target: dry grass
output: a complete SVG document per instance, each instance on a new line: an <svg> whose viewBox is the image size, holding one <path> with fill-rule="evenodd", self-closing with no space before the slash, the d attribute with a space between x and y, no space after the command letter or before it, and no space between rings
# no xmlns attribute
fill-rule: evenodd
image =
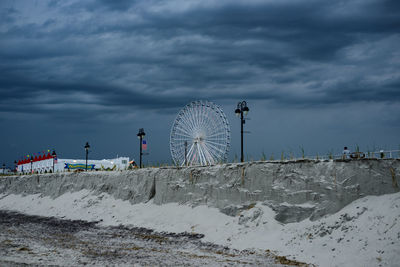
<svg viewBox="0 0 400 267"><path fill-rule="evenodd" d="M300 266L304 267L309 266L315 266L306 263L288 259L284 256L279 256L274 254L274 253L267 249L267 250L264 251L268 254L267 255L272 257L275 258L275 263L278 263L291 266Z"/></svg>

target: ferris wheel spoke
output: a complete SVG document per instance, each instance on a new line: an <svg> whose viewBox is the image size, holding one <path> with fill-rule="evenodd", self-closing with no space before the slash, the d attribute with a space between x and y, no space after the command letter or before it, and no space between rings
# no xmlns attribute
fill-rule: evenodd
<svg viewBox="0 0 400 267"><path fill-rule="evenodd" d="M191 141L191 139L189 138L174 138L175 141ZM183 143L182 144L183 146Z"/></svg>
<svg viewBox="0 0 400 267"><path fill-rule="evenodd" d="M182 126L179 126L175 127L176 132L177 131L180 131L185 133L189 135L191 134L191 133L190 129L186 128L183 128Z"/></svg>
<svg viewBox="0 0 400 267"><path fill-rule="evenodd" d="M203 122L206 117L205 111L204 109L205 107L203 103L200 103L198 111L198 118L199 128L204 129L204 125Z"/></svg>
<svg viewBox="0 0 400 267"><path fill-rule="evenodd" d="M216 159L223 159L225 156L225 151L221 150L220 149L209 144L206 144L206 145L212 152Z"/></svg>
<svg viewBox="0 0 400 267"><path fill-rule="evenodd" d="M218 124L218 122L214 120L214 114L210 111L214 110L212 108L207 106L207 104L206 103L203 107L203 111L202 115L201 126L207 133L207 135L211 133L216 130L215 124Z"/></svg>
<svg viewBox="0 0 400 267"><path fill-rule="evenodd" d="M190 114L189 112L190 118L191 122L192 120L193 125L193 129L196 129L198 127L197 124L196 118L197 114L196 113L196 108L195 110L192 106L190 109Z"/></svg>
<svg viewBox="0 0 400 267"><path fill-rule="evenodd" d="M202 128L206 128L207 130L208 126L207 119L208 121L210 116L209 114L209 110L206 105L203 105L202 108L201 126Z"/></svg>
<svg viewBox="0 0 400 267"><path fill-rule="evenodd" d="M215 138L211 139L206 139L206 142L222 148L226 146L226 145L230 143L226 142L224 142L225 138Z"/></svg>
<svg viewBox="0 0 400 267"><path fill-rule="evenodd" d="M175 133L175 137L172 138L176 140L178 139L181 138L179 139L184 139L189 140L193 139L192 137L186 134L180 133Z"/></svg>
<svg viewBox="0 0 400 267"><path fill-rule="evenodd" d="M184 135L190 138L192 137L191 133L187 130L179 127L176 127L176 134Z"/></svg>
<svg viewBox="0 0 400 267"><path fill-rule="evenodd" d="M182 117L180 120L181 123L176 127L180 126L179 128L183 129L188 132L189 132L189 133L193 131L193 126L188 122L186 118Z"/></svg>
<svg viewBox="0 0 400 267"><path fill-rule="evenodd" d="M219 133L223 134L225 131L224 127L221 127L222 123L223 124L225 123L222 121L215 121L218 123L212 124L209 125L209 129L208 136L214 135Z"/></svg>
<svg viewBox="0 0 400 267"><path fill-rule="evenodd" d="M191 141L192 139L193 138L186 135L182 135L176 134L175 137L174 137L170 140L181 141Z"/></svg>
<svg viewBox="0 0 400 267"><path fill-rule="evenodd" d="M185 116L182 117L182 118L184 121L186 125L186 126L190 132L193 132L194 128L195 128L193 122L189 116L188 117L186 112Z"/></svg>
<svg viewBox="0 0 400 267"><path fill-rule="evenodd" d="M186 117L187 113L186 113L182 111L179 114L177 120L176 118L176 123L179 123L179 125L184 127L186 132L187 130L188 132L192 131L192 126L189 122Z"/></svg>
<svg viewBox="0 0 400 267"><path fill-rule="evenodd" d="M201 124L203 128L207 129L207 131L213 130L212 129L213 117L211 113L210 112L210 108L205 107L204 112L203 110L203 115L202 119Z"/></svg>
<svg viewBox="0 0 400 267"><path fill-rule="evenodd" d="M226 153L225 151L220 148L218 148L220 147L209 142L207 142L207 145L223 154Z"/></svg>
<svg viewBox="0 0 400 267"><path fill-rule="evenodd" d="M215 153L217 152L206 143L204 143L204 146L207 147L207 148L209 152L212 156L212 157L216 159L220 158L218 153Z"/></svg>
<svg viewBox="0 0 400 267"><path fill-rule="evenodd" d="M207 139L218 136L223 136L227 133L223 132L217 132L211 135L207 135Z"/></svg>
<svg viewBox="0 0 400 267"><path fill-rule="evenodd" d="M213 145L218 147L223 146L225 146L223 144L216 142L214 141L216 140L211 140L207 139L206 142L210 144L214 144Z"/></svg>
<svg viewBox="0 0 400 267"><path fill-rule="evenodd" d="M201 106L202 108L201 104L199 104L196 109L195 115L196 121L197 130L201 129L202 128L201 123Z"/></svg>

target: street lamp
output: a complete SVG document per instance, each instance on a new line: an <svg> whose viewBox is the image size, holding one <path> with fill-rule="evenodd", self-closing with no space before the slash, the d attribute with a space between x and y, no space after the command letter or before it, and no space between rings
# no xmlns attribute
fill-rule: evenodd
<svg viewBox="0 0 400 267"><path fill-rule="evenodd" d="M140 163L139 168L142 168L142 154L143 156L142 149L142 140L145 135L144 129L142 128L140 128L138 133L137 135L140 141Z"/></svg>
<svg viewBox="0 0 400 267"><path fill-rule="evenodd" d="M86 154L86 170L87 172L88 159L88 155L90 146L88 142L86 142L86 144L84 148L85 148Z"/></svg>
<svg viewBox="0 0 400 267"><path fill-rule="evenodd" d="M33 174L33 159L32 154L30 158L31 166L31 174Z"/></svg>
<svg viewBox="0 0 400 267"><path fill-rule="evenodd" d="M247 108L247 103L246 101L242 101L237 104L237 110L236 108L235 113L241 120L241 162L245 161L244 160L243 147L243 135L244 131L243 130L243 126L245 123L244 114L245 116L248 114L249 110L248 106Z"/></svg>
<svg viewBox="0 0 400 267"><path fill-rule="evenodd" d="M17 175L18 169L18 163L15 159L14 163L15 165L15 172Z"/></svg>
<svg viewBox="0 0 400 267"><path fill-rule="evenodd" d="M53 174L55 170L54 169L56 154L55 150L54 149L52 153L53 163Z"/></svg>

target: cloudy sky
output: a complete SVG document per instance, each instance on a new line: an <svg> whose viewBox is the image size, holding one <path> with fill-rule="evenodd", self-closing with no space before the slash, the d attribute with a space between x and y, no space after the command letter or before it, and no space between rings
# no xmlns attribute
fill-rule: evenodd
<svg viewBox="0 0 400 267"><path fill-rule="evenodd" d="M170 162L169 141L170 130L176 115L188 102L199 99L210 100L221 106L228 118L232 132L230 159L240 154L240 121L233 115L238 101L247 100L250 110L245 128L252 133L245 135L246 154L256 160L263 153L280 157L281 152L299 154L301 145L309 155L333 153L340 153L345 144L353 150L357 144L364 151L376 149L400 149L400 1L394 0L301 0L203 0L199 1L179 0L160 1L156 0L130 1L97 0L23 1L1 0L0 8L0 161L8 164L26 154L54 148L61 158L84 158L84 144L88 140L92 147L90 156L97 159L110 158L120 155L138 158L138 141L136 137L139 128L145 128L150 154L145 157L145 162Z"/></svg>

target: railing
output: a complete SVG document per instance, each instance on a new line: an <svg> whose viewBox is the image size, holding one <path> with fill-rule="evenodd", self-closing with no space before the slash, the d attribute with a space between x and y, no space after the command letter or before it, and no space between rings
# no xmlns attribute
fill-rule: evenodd
<svg viewBox="0 0 400 267"><path fill-rule="evenodd" d="M400 150L380 150L380 151L356 152L350 153L349 157L347 158L352 159L359 159L363 158L370 159L393 159L397 158L400 159ZM343 158L343 154L323 154L325 155L306 156L293 158L294 160L303 159L318 159L322 160L333 159L341 159Z"/></svg>

